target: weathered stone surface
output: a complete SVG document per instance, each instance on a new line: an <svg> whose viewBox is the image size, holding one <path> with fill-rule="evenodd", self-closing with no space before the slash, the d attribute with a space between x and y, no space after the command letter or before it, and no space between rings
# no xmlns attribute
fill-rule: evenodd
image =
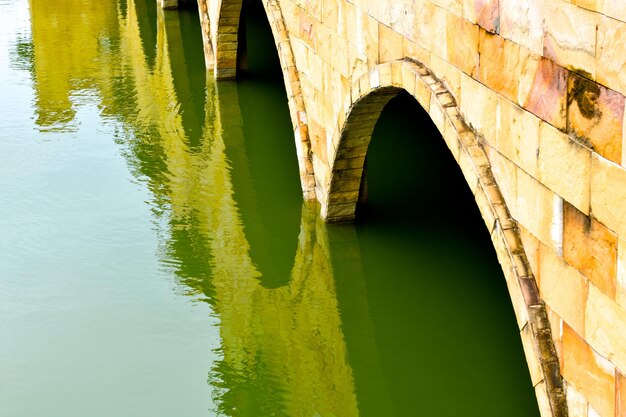
<svg viewBox="0 0 626 417"><path fill-rule="evenodd" d="M577 270L566 263L551 250L542 244L540 255L540 292L542 297L546 302L566 323L580 334L584 334L585 324L585 314L584 307L586 298L587 300L588 283L584 276ZM578 300L573 304L571 300Z"/></svg>
<svg viewBox="0 0 626 417"><path fill-rule="evenodd" d="M522 109L507 99L499 98L496 110L496 149L520 167L533 176L537 177L537 156L539 152L539 137L540 119L533 114Z"/></svg>
<svg viewBox="0 0 626 417"><path fill-rule="evenodd" d="M582 71L595 77L596 67L595 55L596 49L596 31L599 15L579 7L561 2L543 2L542 11L544 22L543 55L557 63L578 72Z"/></svg>
<svg viewBox="0 0 626 417"><path fill-rule="evenodd" d="M581 393L576 390L574 386L569 385L566 390L567 396L567 400L569 411L571 416L582 417L588 417L588 403L585 397Z"/></svg>
<svg viewBox="0 0 626 417"><path fill-rule="evenodd" d="M584 335L586 340L592 348L610 361L621 370L626 369L626 325L626 310L621 307L593 285L590 285L585 314L585 330Z"/></svg>
<svg viewBox="0 0 626 417"><path fill-rule="evenodd" d="M465 19L452 14L448 14L446 22L446 32L447 60L452 64L467 74L473 76L478 66L479 55L478 50L479 27Z"/></svg>
<svg viewBox="0 0 626 417"><path fill-rule="evenodd" d="M562 233L560 236L558 231L562 231L562 208L562 199L555 194L521 169L517 168L517 195L514 203L509 206L513 218L525 227L544 244L551 248L557 253L561 252L562 244Z"/></svg>
<svg viewBox="0 0 626 417"><path fill-rule="evenodd" d="M543 378L543 374L541 370L541 365L535 353L534 340L531 327L528 323L522 330L521 333L522 342L526 358L529 368L531 379L533 386L537 385Z"/></svg>
<svg viewBox="0 0 626 417"><path fill-rule="evenodd" d="M614 412L615 372L614 366L608 361L592 350L582 337L569 326L564 324L563 346L564 356L563 375L566 380L589 401L590 405L600 412L604 416L615 416Z"/></svg>
<svg viewBox="0 0 626 417"><path fill-rule="evenodd" d="M591 151L565 134L546 123L541 123L540 130L538 165L538 178L542 183L569 202L585 214L589 214L589 196L591 161Z"/></svg>
<svg viewBox="0 0 626 417"><path fill-rule="evenodd" d="M548 59L543 58L538 61L537 69L534 73L534 77L527 94L523 97L520 97L522 106L555 127L561 129L565 129L566 125L567 71Z"/></svg>
<svg viewBox="0 0 626 417"><path fill-rule="evenodd" d="M512 101L517 100L519 84L517 80L511 80L510 74L518 71L520 64L520 46L501 37L481 30L479 48L480 58L477 79L490 88Z"/></svg>
<svg viewBox="0 0 626 417"><path fill-rule="evenodd" d="M626 414L626 376L620 372L616 372L616 416L622 416Z"/></svg>
<svg viewBox="0 0 626 417"><path fill-rule="evenodd" d="M463 0L463 16L472 23L476 23L484 29L492 33L498 33L500 29L500 25L499 2L491 0Z"/></svg>
<svg viewBox="0 0 626 417"><path fill-rule="evenodd" d="M616 289L616 301L622 308L626 309L626 239L622 238L618 241L617 260L617 266Z"/></svg>
<svg viewBox="0 0 626 417"><path fill-rule="evenodd" d="M595 219L584 214L566 202L564 206L563 251L563 259L576 268L608 296L614 299L616 288L617 246L617 239L616 235Z"/></svg>
<svg viewBox="0 0 626 417"><path fill-rule="evenodd" d="M488 142L495 147L495 132L493 128L496 124L496 120L497 94L472 78L464 74L461 77L461 88L460 109L468 125L475 129L478 133L483 135Z"/></svg>
<svg viewBox="0 0 626 417"><path fill-rule="evenodd" d="M500 22L500 35L516 43L525 47L535 53L541 55L543 52L542 44L543 32L543 18L541 11L542 0L518 1L520 0L499 0Z"/></svg>
<svg viewBox="0 0 626 417"><path fill-rule="evenodd" d="M586 78L572 73L568 81L568 100L567 119L568 131L575 135L601 155L614 162L621 163L622 155L622 131L624 116L624 96L612 90L606 88Z"/></svg>
<svg viewBox="0 0 626 417"><path fill-rule="evenodd" d="M382 24L379 24L378 32L379 34L379 62L386 62L402 58L402 36L394 30Z"/></svg>
<svg viewBox="0 0 626 417"><path fill-rule="evenodd" d="M609 161L593 153L592 159L591 174L591 211L595 217L610 229L621 236L626 236L626 168Z"/></svg>
<svg viewBox="0 0 626 417"><path fill-rule="evenodd" d="M597 35L598 33L597 54L597 81L602 84L623 94L626 94L626 54L624 48L626 44L626 23L606 17L599 20Z"/></svg>

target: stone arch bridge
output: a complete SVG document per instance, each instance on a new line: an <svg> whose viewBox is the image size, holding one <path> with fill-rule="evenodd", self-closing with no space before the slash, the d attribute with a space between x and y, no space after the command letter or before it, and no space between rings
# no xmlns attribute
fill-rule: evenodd
<svg viewBox="0 0 626 417"><path fill-rule="evenodd" d="M375 123L387 102L401 90L408 91L429 114L463 172L490 233L507 281L541 414L545 416L626 417L626 143L625 117L626 69L626 10L620 0L492 0L262 0L273 33L288 96L304 198L320 202L322 217L328 221L352 220L360 191L368 146ZM198 0L207 68L220 80L237 77L239 24L243 0ZM163 8L177 8L179 0L158 0Z"/></svg>

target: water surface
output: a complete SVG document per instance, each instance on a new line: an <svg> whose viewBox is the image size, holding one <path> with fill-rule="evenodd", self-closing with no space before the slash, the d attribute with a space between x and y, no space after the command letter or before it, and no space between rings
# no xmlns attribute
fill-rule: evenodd
<svg viewBox="0 0 626 417"><path fill-rule="evenodd" d="M457 167L428 119L412 99L402 95L389 104L376 129L368 158L369 205L361 208L359 221L352 225L324 225L314 204L302 202L291 124L268 28L256 4L246 4L249 72L240 82L216 82L205 73L198 17L193 10L161 12L153 0L18 0L0 0L0 234L0 417L79 416L340 416L538 416L537 408L506 287L487 234Z"/></svg>

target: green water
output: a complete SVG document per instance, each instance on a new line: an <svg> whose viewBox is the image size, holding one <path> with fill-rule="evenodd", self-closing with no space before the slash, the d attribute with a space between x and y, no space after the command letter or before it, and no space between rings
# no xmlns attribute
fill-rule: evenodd
<svg viewBox="0 0 626 417"><path fill-rule="evenodd" d="M324 225L314 204L302 203L294 143L282 79L275 77L275 61L266 60L272 41L262 18L247 20L250 74L239 82L216 83L205 74L197 13L188 11L161 13L153 0L0 0L0 367L0 417L336 416L460 416L495 417L538 416L537 408L507 290L484 226L453 160L429 120L411 98L401 95L389 104L376 129L368 157L369 202L354 225Z"/></svg>

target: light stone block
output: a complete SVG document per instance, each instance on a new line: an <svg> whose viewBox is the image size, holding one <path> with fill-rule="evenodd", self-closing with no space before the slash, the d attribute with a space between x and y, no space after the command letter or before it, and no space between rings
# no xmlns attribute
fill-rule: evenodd
<svg viewBox="0 0 626 417"><path fill-rule="evenodd" d="M382 63L402 58L403 49L402 48L402 36L394 30L382 24L379 24L378 32L379 36L379 56L378 61Z"/></svg>
<svg viewBox="0 0 626 417"><path fill-rule="evenodd" d="M587 400L580 392L576 390L574 386L568 385L566 392L568 408L571 416L582 417L588 417L588 404Z"/></svg>
<svg viewBox="0 0 626 417"><path fill-rule="evenodd" d="M512 101L514 101L518 98L519 83L517 79L511 79L511 74L515 74L521 72L520 54L520 46L499 36L481 30L479 47L480 59L477 75L477 79L490 88Z"/></svg>
<svg viewBox="0 0 626 417"><path fill-rule="evenodd" d="M477 24L486 30L492 33L497 33L500 29L499 1L495 0L463 0L463 17L472 22Z"/></svg>
<svg viewBox="0 0 626 417"><path fill-rule="evenodd" d="M617 303L623 308L626 309L626 237L620 237L618 241L617 259L616 296L615 298Z"/></svg>
<svg viewBox="0 0 626 417"><path fill-rule="evenodd" d="M489 144L495 147L495 132L493 128L496 124L496 111L498 95L492 90L468 76L464 74L461 77L461 86L460 109L467 124L473 128L486 139Z"/></svg>
<svg viewBox="0 0 626 417"><path fill-rule="evenodd" d="M554 207L562 199L551 191L521 169L517 168L517 190L515 202L509 205L513 218L516 220L543 243L551 248L557 253L559 252L563 241L557 236L553 234L553 225L559 223L560 219L554 211Z"/></svg>
<svg viewBox="0 0 626 417"><path fill-rule="evenodd" d="M602 84L623 94L626 94L626 23L612 19L604 16L599 22L598 30L597 53L597 81Z"/></svg>
<svg viewBox="0 0 626 417"><path fill-rule="evenodd" d="M449 13L446 18L446 43L447 47L445 56L448 62L455 66L470 76L474 75L478 67L479 59L478 45L479 35L479 27L463 18Z"/></svg>
<svg viewBox="0 0 626 417"><path fill-rule="evenodd" d="M525 47L534 53L541 55L543 52L543 19L541 7L544 0L531 0L527 1L511 0L499 0L500 16L500 35L516 43Z"/></svg>
<svg viewBox="0 0 626 417"><path fill-rule="evenodd" d="M539 134L538 178L542 183L585 214L589 214L589 198L591 163L591 151L555 128L546 123L541 123Z"/></svg>
<svg viewBox="0 0 626 417"><path fill-rule="evenodd" d="M539 137L540 119L533 114L522 109L518 106L503 97L498 97L496 112L496 148L505 156L533 176L537 177L537 156L539 149Z"/></svg>
<svg viewBox="0 0 626 417"><path fill-rule="evenodd" d="M598 14L570 4L559 2L544 2L542 9L542 14L544 18L544 24L543 55L551 59L562 66L581 72L589 74L591 78L595 77L596 69L595 53L596 49L596 28L600 17Z"/></svg>
<svg viewBox="0 0 626 417"><path fill-rule="evenodd" d="M541 58L536 63L536 70L534 67L535 61L531 60L527 63L527 70L534 71L523 76L527 79L524 79L520 84L519 102L521 106L535 114L543 120L560 129L565 129L566 125L567 81L567 70L547 59ZM532 81L528 85L529 77L532 73Z"/></svg>
<svg viewBox="0 0 626 417"><path fill-rule="evenodd" d="M617 242L617 236L594 218L587 216L572 206L566 203L564 207L564 220L563 257L565 261L576 268L611 299L615 299L616 290Z"/></svg>
<svg viewBox="0 0 626 417"><path fill-rule="evenodd" d="M626 310L612 300L593 285L589 285L589 294L585 311L585 331L584 333L586 341L601 355L606 358L621 370L626 369L626 320Z"/></svg>
<svg viewBox="0 0 626 417"><path fill-rule="evenodd" d="M563 369L563 376L589 403L593 407L603 415L614 416L615 380L615 369L613 365L593 350L579 334L567 325L564 327L563 346L564 358Z"/></svg>
<svg viewBox="0 0 626 417"><path fill-rule="evenodd" d="M540 251L540 292L541 296L545 301L566 323L580 334L584 334L585 322L585 300L587 299L588 285L587 279L576 269L570 266L564 261L552 250L544 245L542 245Z"/></svg>
<svg viewBox="0 0 626 417"><path fill-rule="evenodd" d="M626 169L623 167L605 159L594 153L592 156L591 177L591 195L590 200L592 213L596 218L610 229L621 236L626 236Z"/></svg>

